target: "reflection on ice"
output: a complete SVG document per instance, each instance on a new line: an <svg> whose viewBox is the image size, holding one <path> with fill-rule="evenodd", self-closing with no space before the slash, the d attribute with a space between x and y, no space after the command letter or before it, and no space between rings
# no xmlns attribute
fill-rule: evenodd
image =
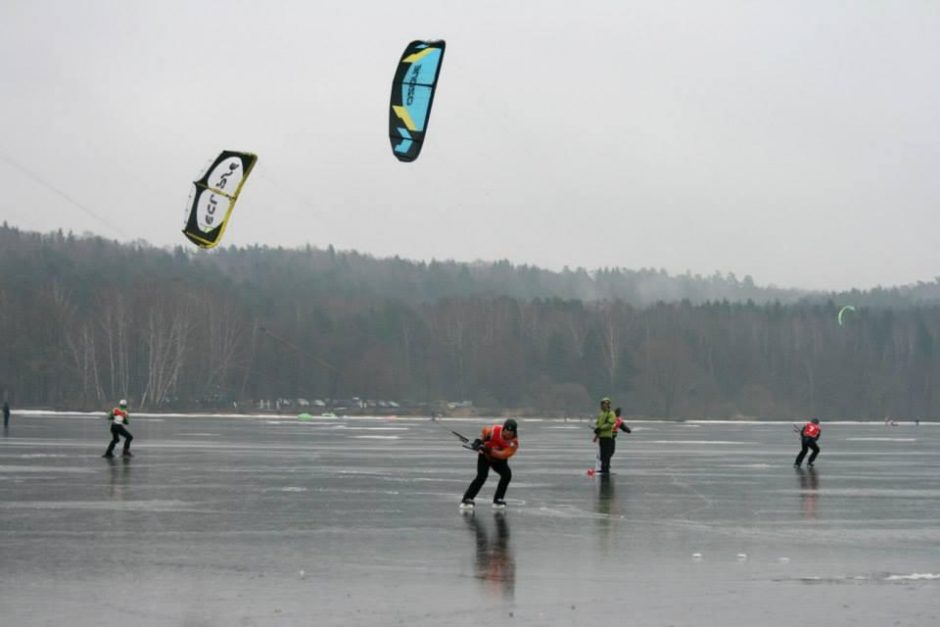
<svg viewBox="0 0 940 627"><path fill-rule="evenodd" d="M483 522L484 514L472 512L463 516L474 535L475 543L475 552L474 567L475 577L483 582L488 592L511 600L515 591L515 579L516 571L515 560L510 544L510 528L507 514L503 512L494 513L492 517L492 529L488 529L488 524Z"/></svg>
<svg viewBox="0 0 940 627"><path fill-rule="evenodd" d="M814 519L817 517L817 512L819 491L819 478L815 467L804 468L801 466L795 468L799 479L802 513L805 518Z"/></svg>

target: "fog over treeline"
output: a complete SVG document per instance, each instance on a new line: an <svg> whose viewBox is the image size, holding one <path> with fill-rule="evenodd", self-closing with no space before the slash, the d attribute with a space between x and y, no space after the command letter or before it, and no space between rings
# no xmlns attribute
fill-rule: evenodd
<svg viewBox="0 0 940 627"><path fill-rule="evenodd" d="M664 271L615 269L552 271L507 263L419 262L324 249L227 248L209 253L182 246L168 251L142 243L122 244L96 237L23 232L4 224L0 231L0 388L16 405L98 409L121 397L149 409L243 408L261 399L385 399L431 412L445 401L468 400L484 410L570 415L592 413L598 397L609 394L629 415L678 418L753 416L767 418L932 418L937 414L940 370L940 281L907 286L827 294L757 285L748 275L670 275ZM839 326L835 314L847 303L856 307Z"/></svg>

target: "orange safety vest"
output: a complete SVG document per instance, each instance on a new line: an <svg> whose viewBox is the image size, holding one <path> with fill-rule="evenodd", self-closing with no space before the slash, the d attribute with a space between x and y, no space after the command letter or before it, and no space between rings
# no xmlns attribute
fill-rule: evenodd
<svg viewBox="0 0 940 627"><path fill-rule="evenodd" d="M509 439L503 437L503 425L491 425L482 428L483 451L489 457L496 459L508 460L515 453L519 446L517 437Z"/></svg>

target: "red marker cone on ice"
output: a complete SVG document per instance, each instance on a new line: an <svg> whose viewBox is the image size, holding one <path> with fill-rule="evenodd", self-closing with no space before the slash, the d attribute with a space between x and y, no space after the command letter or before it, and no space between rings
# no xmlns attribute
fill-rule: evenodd
<svg viewBox="0 0 940 627"><path fill-rule="evenodd" d="M591 468L587 470L587 476L592 477L596 476L595 475L595 469L593 468Z"/></svg>

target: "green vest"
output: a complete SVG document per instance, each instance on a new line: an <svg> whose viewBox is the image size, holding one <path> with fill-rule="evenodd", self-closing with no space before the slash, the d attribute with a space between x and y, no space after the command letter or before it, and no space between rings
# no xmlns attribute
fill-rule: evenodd
<svg viewBox="0 0 940 627"><path fill-rule="evenodd" d="M598 413L596 421L596 427L598 430L598 437L603 438L614 438L613 431L616 420L616 414L612 411L602 411Z"/></svg>

